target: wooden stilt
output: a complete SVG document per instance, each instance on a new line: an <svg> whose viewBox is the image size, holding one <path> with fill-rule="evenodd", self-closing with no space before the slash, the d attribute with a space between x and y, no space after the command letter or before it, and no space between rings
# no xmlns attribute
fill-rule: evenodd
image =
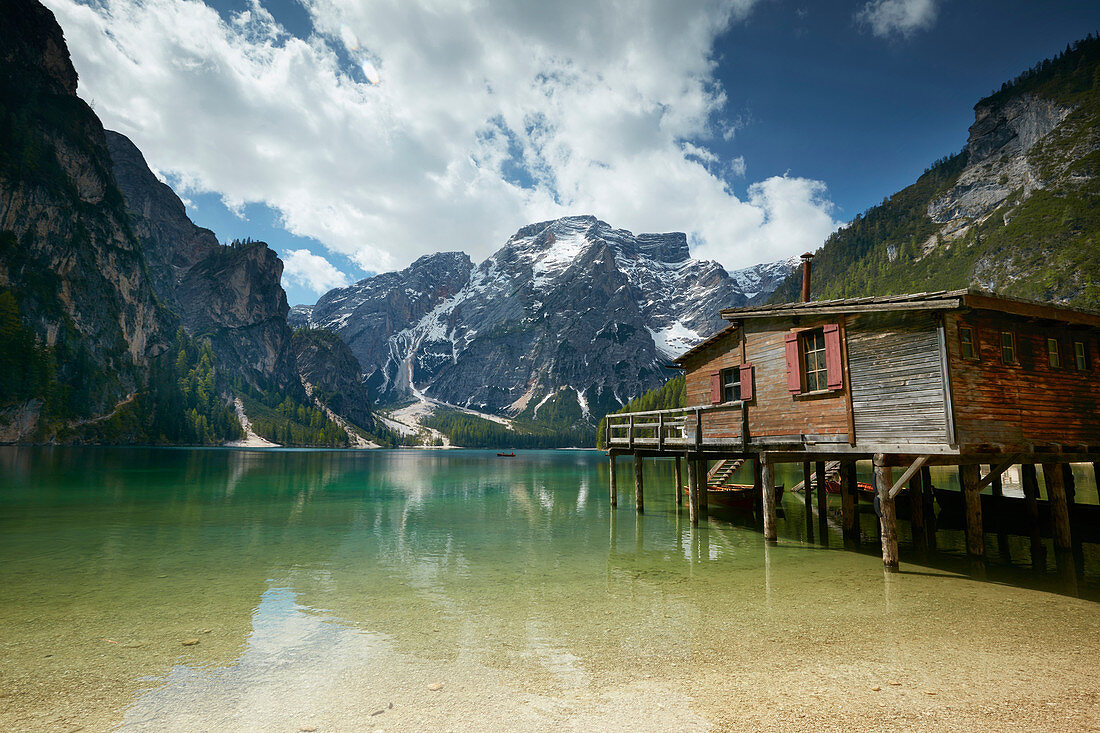
<svg viewBox="0 0 1100 733"><path fill-rule="evenodd" d="M1039 519L1038 500L1039 494L1035 464L1022 464L1021 469L1021 478L1024 495L1030 533L1030 552L1034 569L1045 569L1046 563L1046 547L1042 539Z"/></svg>
<svg viewBox="0 0 1100 733"><path fill-rule="evenodd" d="M762 464L759 455L753 461L753 486L754 510L758 516L762 516L763 507L762 498L763 494L762 485Z"/></svg>
<svg viewBox="0 0 1100 733"><path fill-rule="evenodd" d="M1043 469L1050 507L1053 540L1056 553L1072 551L1072 539L1067 498L1063 472L1060 465L1043 463Z"/></svg>
<svg viewBox="0 0 1100 733"><path fill-rule="evenodd" d="M777 542L777 515L776 511L774 466L765 456L761 456L761 480L763 511L764 537L766 542Z"/></svg>
<svg viewBox="0 0 1100 733"><path fill-rule="evenodd" d="M818 461L815 466L816 470L816 484L818 516L820 540L823 544L827 544L828 539L827 510L827 490L825 480L825 462Z"/></svg>
<svg viewBox="0 0 1100 733"><path fill-rule="evenodd" d="M984 559L984 546L983 525L979 484L981 480L979 465L971 464L958 466L965 507L965 521L967 552L970 557L978 559Z"/></svg>
<svg viewBox="0 0 1100 733"><path fill-rule="evenodd" d="M803 489L806 523L807 540L813 541L813 513L811 487L811 463L805 460L802 465L803 471Z"/></svg>
<svg viewBox="0 0 1100 733"><path fill-rule="evenodd" d="M922 484L924 524L928 547L932 550L936 550L936 522L934 488L932 484L930 469L924 466L921 470Z"/></svg>
<svg viewBox="0 0 1100 733"><path fill-rule="evenodd" d="M698 526L698 496L699 490L698 471L698 464L690 455L687 459L688 501L689 518L692 526Z"/></svg>
<svg viewBox="0 0 1100 733"><path fill-rule="evenodd" d="M920 552L925 552L927 548L927 541L924 525L923 496L923 474L919 471L911 477L908 487L910 518L910 525L914 547Z"/></svg>
<svg viewBox="0 0 1100 733"><path fill-rule="evenodd" d="M636 509L639 514L644 512L643 470L643 458L636 452L633 457L634 469L634 475L635 497Z"/></svg>
<svg viewBox="0 0 1100 733"><path fill-rule="evenodd" d="M896 513L894 500L888 496L893 484L891 468L886 463L884 454L875 454L874 459L874 482L879 502L882 555L886 570L896 572L899 568Z"/></svg>
<svg viewBox="0 0 1100 733"><path fill-rule="evenodd" d="M699 483L699 516L706 517L709 511L708 496L707 492L708 488L708 460L699 458L697 472Z"/></svg>
<svg viewBox="0 0 1100 733"><path fill-rule="evenodd" d="M1011 556L1007 533L1004 531L1006 522L1003 495L1002 475L998 475L991 480L991 489L994 500L994 511L993 524L997 534L999 555L1006 560L1011 560ZM995 466L991 465L990 471L994 470Z"/></svg>
<svg viewBox="0 0 1100 733"><path fill-rule="evenodd" d="M677 506L683 506L683 484L681 464L681 460L680 456L675 456L674 473L675 497Z"/></svg>
<svg viewBox="0 0 1100 733"><path fill-rule="evenodd" d="M616 465L616 455L614 451L609 451L609 482L610 504L613 508L617 506L617 488Z"/></svg>
<svg viewBox="0 0 1100 733"><path fill-rule="evenodd" d="M854 461L844 461L841 465L841 484L843 531L844 539L847 544L858 545L859 541L859 532L858 517L856 511L856 503L858 495L858 488L856 484L856 465Z"/></svg>

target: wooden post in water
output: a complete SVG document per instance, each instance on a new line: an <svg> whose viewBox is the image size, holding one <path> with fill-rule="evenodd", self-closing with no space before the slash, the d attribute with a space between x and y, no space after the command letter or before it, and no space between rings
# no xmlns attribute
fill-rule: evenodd
<svg viewBox="0 0 1100 733"><path fill-rule="evenodd" d="M1055 551L1059 553L1072 551L1072 539L1066 490L1063 471L1059 464L1043 463L1044 478L1048 494Z"/></svg>
<svg viewBox="0 0 1100 733"><path fill-rule="evenodd" d="M999 555L1006 560L1011 560L1010 548L1007 534L1005 530L1006 523L1003 493L1002 475L998 474L991 480L991 488L994 499L994 518L993 523L997 534ZM990 471L994 470L997 466L990 464Z"/></svg>
<svg viewBox="0 0 1100 733"><path fill-rule="evenodd" d="M753 490L754 512L762 517L763 508L762 471L762 465L759 453L753 460Z"/></svg>
<svg viewBox="0 0 1100 733"><path fill-rule="evenodd" d="M965 508L965 527L967 552L970 557L979 560L984 560L984 538L983 523L979 485L981 480L980 467L975 464L965 464L958 467L960 483L962 489Z"/></svg>
<svg viewBox="0 0 1100 733"><path fill-rule="evenodd" d="M636 506L636 510L639 514L644 512L643 471L643 459L636 451L633 456L634 470L635 500Z"/></svg>
<svg viewBox="0 0 1100 733"><path fill-rule="evenodd" d="M763 531L765 542L777 542L777 519L775 495L775 485L774 464L762 453L760 457L761 467L761 487L763 510L763 520L764 526Z"/></svg>
<svg viewBox="0 0 1100 733"><path fill-rule="evenodd" d="M875 454L874 459L874 482L879 502L881 543L884 566L887 571L896 572L899 568L899 562L897 538L897 522L894 501L889 494L893 484L892 477L892 471L883 454Z"/></svg>
<svg viewBox="0 0 1100 733"><path fill-rule="evenodd" d="M609 482L610 504L613 508L617 506L617 492L616 469L616 454L612 449L609 453Z"/></svg>
<svg viewBox="0 0 1100 733"><path fill-rule="evenodd" d="M827 505L827 493L825 467L825 463L819 460L816 464L816 484L818 515L820 542L824 544L828 544Z"/></svg>
<svg viewBox="0 0 1100 733"><path fill-rule="evenodd" d="M846 544L858 545L860 538L857 510L858 487L856 481L856 465L854 460L842 461L841 468L841 483L843 534Z"/></svg>
<svg viewBox="0 0 1100 733"><path fill-rule="evenodd" d="M674 472L674 477L676 504L678 507L683 505L683 487L681 461L680 455L675 457Z"/></svg>
<svg viewBox="0 0 1100 733"><path fill-rule="evenodd" d="M1022 464L1021 469L1021 477L1030 534L1030 552L1033 569L1045 569L1046 561L1046 547L1042 540L1038 506L1038 498L1039 494L1035 464Z"/></svg>
<svg viewBox="0 0 1100 733"><path fill-rule="evenodd" d="M689 520L692 526L697 526L699 522L698 499L699 488L698 475L698 465L694 458L689 455L687 461L688 499Z"/></svg>
<svg viewBox="0 0 1100 733"><path fill-rule="evenodd" d="M924 527L923 486L923 472L917 471L911 478L908 485L910 520L910 525L914 546L921 554L927 550L927 539Z"/></svg>
<svg viewBox="0 0 1100 733"><path fill-rule="evenodd" d="M803 486L804 502L806 518L806 529L808 541L813 541L813 513L811 487L811 463L807 461L802 462L803 474Z"/></svg>
<svg viewBox="0 0 1100 733"><path fill-rule="evenodd" d="M707 474L708 468L708 463L706 459L700 458L698 462L697 474L699 478L699 512L700 516L705 517L708 515L709 509L707 492L709 483Z"/></svg>
<svg viewBox="0 0 1100 733"><path fill-rule="evenodd" d="M923 496L923 504L924 524L928 547L934 551L936 548L936 522L934 488L932 484L930 468L926 466L921 469Z"/></svg>

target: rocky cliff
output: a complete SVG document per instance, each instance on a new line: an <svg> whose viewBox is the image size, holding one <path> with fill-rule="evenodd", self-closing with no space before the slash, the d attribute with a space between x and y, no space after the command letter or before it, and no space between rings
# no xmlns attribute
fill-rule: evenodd
<svg viewBox="0 0 1100 733"><path fill-rule="evenodd" d="M340 416L368 431L374 428L374 419L371 412L372 402L362 376L359 362L346 344L334 333L318 329L299 329L293 333L292 346L300 376L313 398Z"/></svg>
<svg viewBox="0 0 1100 733"><path fill-rule="evenodd" d="M767 296L792 265L757 266L730 276L718 263L692 259L683 233L635 235L586 215L531 224L521 229L490 257L475 267L464 253L442 253L424 257L402 272L384 274L327 294L308 312L299 312L311 325L339 332L362 363L372 390L385 401L430 400L537 423L552 412L558 422L592 423L630 399L665 381L671 374L662 364L722 326L717 310Z"/></svg>
<svg viewBox="0 0 1100 733"><path fill-rule="evenodd" d="M1100 80L1100 39L1090 37L1074 45L1054 59L1043 61L974 106L975 118L963 151L935 163L913 184L860 216L827 240L814 262L814 298L886 294L978 286L1021 297L1100 308ZM797 299L799 280L795 276L778 288L776 299Z"/></svg>

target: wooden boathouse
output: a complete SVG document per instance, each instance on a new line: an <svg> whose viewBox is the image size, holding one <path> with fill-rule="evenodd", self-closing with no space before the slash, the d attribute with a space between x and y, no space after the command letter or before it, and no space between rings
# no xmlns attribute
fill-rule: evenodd
<svg viewBox="0 0 1100 733"><path fill-rule="evenodd" d="M872 460L885 567L898 568L896 499L905 487L915 536L924 535L931 510L929 465L958 466L968 554L980 560L984 554L981 490L989 484L999 493L1001 472L1020 464L1026 511L1031 518L1033 555L1040 551L1037 469L1042 471L1049 499L1050 525L1056 552L1071 552L1072 463L1100 461L1100 313L967 290L730 308L720 312L729 325L679 357L673 365L686 372L686 408L609 415L604 440L611 459L611 499L616 503L615 456L633 454L637 510L643 511L642 458L676 457L677 494L680 498L680 459L686 460L689 512L693 525L706 510L707 461L752 461L765 540L776 541L775 464L802 462L807 509L812 485L816 482L819 514L825 516L826 465L839 474L844 534L858 538L855 460Z"/></svg>

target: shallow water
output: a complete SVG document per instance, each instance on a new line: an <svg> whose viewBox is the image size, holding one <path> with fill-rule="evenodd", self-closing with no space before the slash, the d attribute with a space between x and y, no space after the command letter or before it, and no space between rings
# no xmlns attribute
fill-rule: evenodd
<svg viewBox="0 0 1100 733"><path fill-rule="evenodd" d="M1096 672L1100 665L1100 552L1085 543L1079 559L1084 572L1071 596L1054 570L1032 571L1026 538L986 536L990 562L983 579L969 575L961 530L940 530L937 554L918 558L902 525L902 574L883 574L872 513L860 515L867 541L860 551L842 550L837 516L808 529L800 495L785 496L777 546L766 547L752 519L711 519L695 530L675 507L671 463L646 462L646 515L636 516L626 462L620 470L619 508L608 506L606 457L590 451L522 452L508 460L480 451L298 451L2 448L0 466L0 726L33 730L387 730L1028 729L1086 730L1100 722ZM1079 467L1078 502L1097 503L1092 472ZM778 471L787 487L801 480L799 465ZM936 486L952 485L954 472L934 469Z"/></svg>

